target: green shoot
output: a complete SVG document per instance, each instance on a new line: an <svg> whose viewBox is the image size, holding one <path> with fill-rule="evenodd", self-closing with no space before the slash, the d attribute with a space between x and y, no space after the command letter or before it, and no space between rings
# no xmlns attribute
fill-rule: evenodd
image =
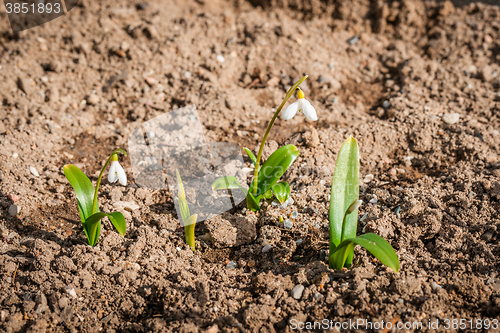
<svg viewBox="0 0 500 333"><path fill-rule="evenodd" d="M340 269L351 266L355 245L361 245L383 263L397 273L399 270L399 260L393 248L386 240L379 236L372 233L356 236L357 226L357 212L361 202L359 199L359 153L357 141L353 137L349 137L342 146L338 156L332 183L329 214L330 234L330 243L329 264L331 269Z"/></svg>
<svg viewBox="0 0 500 333"><path fill-rule="evenodd" d="M126 150L119 148L112 153L101 170L95 189L88 177L76 166L69 164L63 167L64 174L74 189L76 194L78 207L81 220L89 246L95 246L100 235L101 227L101 218L108 217L121 236L124 236L126 232L126 220L121 212L104 213L99 211L97 196L100 184L104 171L110 162L113 161L108 179L112 182L119 180L122 184L126 185L126 176L122 168L119 164L117 154L121 153L127 156Z"/></svg>

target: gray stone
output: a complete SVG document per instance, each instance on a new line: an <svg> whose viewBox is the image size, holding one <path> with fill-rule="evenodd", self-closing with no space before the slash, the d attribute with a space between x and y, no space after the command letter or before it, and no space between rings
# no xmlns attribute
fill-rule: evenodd
<svg viewBox="0 0 500 333"><path fill-rule="evenodd" d="M297 284L291 291L291 296L295 299L299 300L302 296L302 294L304 290L304 286L300 284Z"/></svg>
<svg viewBox="0 0 500 333"><path fill-rule="evenodd" d="M9 215L12 217L14 217L20 212L21 208L20 206L15 205L11 205L9 208Z"/></svg>

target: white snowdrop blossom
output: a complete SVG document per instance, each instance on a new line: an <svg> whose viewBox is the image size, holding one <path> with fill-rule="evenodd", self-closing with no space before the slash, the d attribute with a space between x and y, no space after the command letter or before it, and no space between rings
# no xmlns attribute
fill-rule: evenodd
<svg viewBox="0 0 500 333"><path fill-rule="evenodd" d="M286 108L283 112L282 117L284 120L288 120L294 117L297 112L303 112L306 117L314 122L318 119L315 109L309 101L305 99L303 91L299 87L299 90L297 94L298 100L293 103Z"/></svg>
<svg viewBox="0 0 500 333"><path fill-rule="evenodd" d="M119 181L121 185L126 186L127 184L127 177L125 172L123 168L119 163L118 161L118 157L115 153L112 157L112 161L110 167L108 176L108 180L110 183L114 183L118 180Z"/></svg>

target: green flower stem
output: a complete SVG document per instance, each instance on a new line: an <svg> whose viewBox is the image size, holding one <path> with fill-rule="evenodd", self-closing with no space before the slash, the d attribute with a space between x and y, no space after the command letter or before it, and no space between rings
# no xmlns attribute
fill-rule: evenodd
<svg viewBox="0 0 500 333"><path fill-rule="evenodd" d="M270 131L277 117L286 103L292 96L295 91L300 85L303 82L309 77L306 75L294 84L288 91L284 99L276 111L268 126L263 138L262 142L260 146L257 158L255 165L254 179L252 193L255 195L257 191L258 173L259 173L260 163L261 158L264 146Z"/></svg>
<svg viewBox="0 0 500 333"><path fill-rule="evenodd" d="M186 243L190 246L193 251L195 250L195 223L185 226L185 239Z"/></svg>
<svg viewBox="0 0 500 333"><path fill-rule="evenodd" d="M127 156L127 152L123 149L122 148L118 148L112 153L101 170L96 186L93 199L92 210L92 214L95 214L97 211L97 197L100 184L103 174L106 168L111 161L114 155L118 154L116 153L121 153L125 156Z"/></svg>

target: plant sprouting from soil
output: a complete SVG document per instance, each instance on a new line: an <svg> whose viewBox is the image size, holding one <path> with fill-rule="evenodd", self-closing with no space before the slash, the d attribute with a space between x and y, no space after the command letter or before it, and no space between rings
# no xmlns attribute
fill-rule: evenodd
<svg viewBox="0 0 500 333"><path fill-rule="evenodd" d="M382 237L373 233L367 233L356 237L358 215L357 215L358 209L362 202L359 198L359 153L357 141L351 136L343 143L337 159L332 183L329 212L330 240L329 265L331 269L340 269L351 266L355 246L360 245L371 253L384 264L397 273L399 270L399 259L391 245Z"/></svg>
<svg viewBox="0 0 500 333"><path fill-rule="evenodd" d="M283 113L283 118L286 120L290 119L298 112L303 112L307 118L314 121L317 120L316 111L309 101L304 98L304 94L299 86L308 78L305 76L299 80L289 89L282 102L275 112L267 128L260 146L257 157L248 148L244 148L251 160L255 168L254 173L254 178L248 190L240 184L234 176L223 177L216 180L212 185L212 190L231 189L239 189L244 192L246 196L247 208L253 211L260 210L260 201L263 199L270 199L274 196L281 204L286 203L290 196L290 189L289 184L285 181L278 182L281 177L295 160L299 153L297 147L293 145L286 145L274 151L261 167L260 164L264 147L272 126L286 103L293 95L296 90L299 89L297 96L298 100L287 107Z"/></svg>
<svg viewBox="0 0 500 333"><path fill-rule="evenodd" d="M101 230L101 218L108 217L120 235L124 236L126 232L126 222L122 212L115 212L109 213L99 212L99 208L97 196L101 180L104 172L109 163L112 162L108 179L111 183L119 180L122 185L126 185L127 181L125 172L118 161L118 153L121 153L127 157L127 152L123 149L119 148L114 151L107 160L100 172L95 189L90 180L79 168L72 164L68 164L63 167L64 174L72 186L75 191L81 220L88 244L92 246L96 246Z"/></svg>
<svg viewBox="0 0 500 333"><path fill-rule="evenodd" d="M186 243L190 246L193 251L195 250L195 236L194 229L195 231L195 226L198 216L197 214L190 215L189 207L187 201L181 177L178 170L176 170L178 190L178 194L179 208L181 215L182 222L185 229L185 239Z"/></svg>

